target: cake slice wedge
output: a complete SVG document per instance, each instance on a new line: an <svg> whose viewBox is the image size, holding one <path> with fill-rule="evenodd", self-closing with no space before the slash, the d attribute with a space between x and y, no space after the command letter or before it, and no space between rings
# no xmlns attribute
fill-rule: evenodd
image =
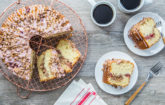
<svg viewBox="0 0 165 105"><path fill-rule="evenodd" d="M153 19L149 17L147 18L145 18L136 24L132 27L129 33L130 38L134 41L137 47L141 49L145 49L149 48L155 44L160 40L161 36L160 32L159 31L156 27L156 23L155 23L154 19Z"/></svg>
<svg viewBox="0 0 165 105"><path fill-rule="evenodd" d="M63 67L66 68L65 71L66 73L67 71L67 73L72 71L73 70L68 68L73 68L73 67L79 59L80 59L81 55L80 51L76 48L75 44L69 40L63 39L64 40L60 40L57 46L57 48L56 48L59 53L61 62Z"/></svg>
<svg viewBox="0 0 165 105"><path fill-rule="evenodd" d="M104 63L102 71L103 69L103 82L107 84L109 84L115 87L121 86L119 87L124 87L128 86L130 82L130 78L132 73L134 69L134 64L129 61L121 59L114 59L110 60L106 60Z"/></svg>
<svg viewBox="0 0 165 105"><path fill-rule="evenodd" d="M65 76L64 70L61 65L60 63L60 59L59 59L57 51L54 49L48 49L39 56L38 55L37 64L39 74L40 82L51 80L57 78L61 78L59 77Z"/></svg>

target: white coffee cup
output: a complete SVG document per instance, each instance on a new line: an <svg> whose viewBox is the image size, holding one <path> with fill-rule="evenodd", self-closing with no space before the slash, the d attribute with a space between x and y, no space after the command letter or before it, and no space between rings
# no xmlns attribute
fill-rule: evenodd
<svg viewBox="0 0 165 105"><path fill-rule="evenodd" d="M118 0L118 6L121 11L125 13L133 13L138 11L145 5L151 4L153 1L154 0L141 0L140 4L137 8L129 10L124 7L121 2L121 0Z"/></svg>
<svg viewBox="0 0 165 105"><path fill-rule="evenodd" d="M96 2L93 0L88 0L88 1L92 6L91 13L90 13L92 21L98 26L102 27L106 27L111 25L115 20L116 16L116 10L112 3L111 3L107 1L102 1ZM94 11L97 6L102 5L100 4L104 4L108 6L112 9L113 13L113 17L112 17L111 21L105 24L100 24L94 19L93 14Z"/></svg>

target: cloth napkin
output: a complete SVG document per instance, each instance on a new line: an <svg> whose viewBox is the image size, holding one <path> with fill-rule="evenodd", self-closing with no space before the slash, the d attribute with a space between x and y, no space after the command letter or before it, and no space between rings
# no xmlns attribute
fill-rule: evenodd
<svg viewBox="0 0 165 105"><path fill-rule="evenodd" d="M63 93L55 103L54 105L107 105L97 94L95 90L92 85L93 84L88 83L90 84L87 84L81 79L77 81L74 80Z"/></svg>

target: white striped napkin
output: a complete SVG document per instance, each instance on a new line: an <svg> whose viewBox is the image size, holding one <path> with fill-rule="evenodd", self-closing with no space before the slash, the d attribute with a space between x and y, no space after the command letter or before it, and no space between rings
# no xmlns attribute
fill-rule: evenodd
<svg viewBox="0 0 165 105"><path fill-rule="evenodd" d="M93 84L88 83L90 84L86 84L83 80L79 79L81 80L77 81L74 80L63 93L55 103L54 105L107 105L97 94L95 91L95 90L92 85Z"/></svg>

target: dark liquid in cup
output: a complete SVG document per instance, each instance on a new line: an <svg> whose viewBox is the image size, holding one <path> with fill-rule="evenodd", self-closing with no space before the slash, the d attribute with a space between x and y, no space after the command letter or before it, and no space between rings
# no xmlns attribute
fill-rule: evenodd
<svg viewBox="0 0 165 105"><path fill-rule="evenodd" d="M100 24L106 24L110 22L112 20L113 16L113 12L112 8L105 4L100 4L102 5L99 5L94 9L93 16L96 22Z"/></svg>
<svg viewBox="0 0 165 105"><path fill-rule="evenodd" d="M129 10L137 8L140 4L141 0L120 0L122 5L127 9Z"/></svg>

